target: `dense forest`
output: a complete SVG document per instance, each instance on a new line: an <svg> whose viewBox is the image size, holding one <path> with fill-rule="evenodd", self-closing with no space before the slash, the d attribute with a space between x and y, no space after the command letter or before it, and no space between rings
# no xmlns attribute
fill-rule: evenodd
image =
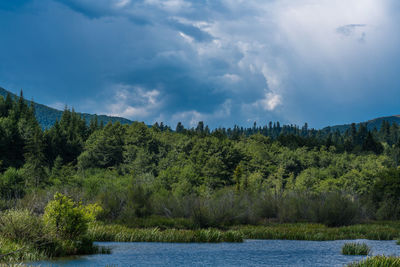
<svg viewBox="0 0 400 267"><path fill-rule="evenodd" d="M395 123L383 122L379 130L370 130L363 123L357 127L354 123L346 132L309 129L306 123L303 127L269 122L266 126L240 127L211 129L201 121L195 128L186 129L180 122L174 129L159 122L150 127L138 121L126 126L118 122L104 125L94 116L89 123L80 115L66 108L59 121L46 130L41 127L35 117L35 104L25 101L22 95L18 98L0 96L0 209L25 208L39 214L43 213L46 205L56 192L60 192L86 204L97 203L102 207L101 220L130 224L138 224L153 220L173 219L179 221L187 227L223 227L236 224L257 224L264 221L295 222L320 222L331 226L344 225L370 219L400 219L400 173L399 167L400 143L400 127Z"/></svg>

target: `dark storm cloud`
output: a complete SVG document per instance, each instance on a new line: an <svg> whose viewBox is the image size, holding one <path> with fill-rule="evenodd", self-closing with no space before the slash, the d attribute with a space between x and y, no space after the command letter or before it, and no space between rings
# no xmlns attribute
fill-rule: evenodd
<svg viewBox="0 0 400 267"><path fill-rule="evenodd" d="M113 114L146 121L149 125L158 119L174 126L180 119L185 125L192 125L201 119L213 126L251 125L256 119L261 125L273 120L300 124L306 121L315 126L372 118L379 108L388 114L395 113L399 84L396 71L399 66L399 37L396 28L399 10L392 8L392 1L356 0L350 2L343 0L335 2L326 0L274 1L252 0L248 1L142 0L18 0L0 2L0 69L1 85L15 91L23 88L27 97L58 107L68 104L81 111Z"/></svg>

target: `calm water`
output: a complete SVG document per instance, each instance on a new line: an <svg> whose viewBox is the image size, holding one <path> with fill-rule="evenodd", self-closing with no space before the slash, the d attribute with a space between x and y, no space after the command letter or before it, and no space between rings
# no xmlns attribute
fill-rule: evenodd
<svg viewBox="0 0 400 267"><path fill-rule="evenodd" d="M264 240L248 240L243 243L200 244L142 243L108 243L99 242L98 245L107 246L112 248L112 255L97 255L85 256L72 259L47 262L40 262L34 264L36 265L47 266L343 266L348 263L362 259L364 257L356 256L344 256L340 253L342 245L346 242L355 242L354 240L350 241L326 241L322 242L306 241ZM367 243L372 249L372 255L400 255L400 246L396 245L396 241L379 241L357 240L355 241Z"/></svg>

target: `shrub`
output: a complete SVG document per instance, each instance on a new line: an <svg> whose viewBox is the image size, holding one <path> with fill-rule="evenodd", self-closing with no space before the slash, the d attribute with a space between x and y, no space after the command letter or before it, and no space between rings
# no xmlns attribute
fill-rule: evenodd
<svg viewBox="0 0 400 267"><path fill-rule="evenodd" d="M99 204L95 203L94 204L90 204L82 207L82 209L84 213L84 215L88 222L94 222L99 215L103 212L103 209Z"/></svg>
<svg viewBox="0 0 400 267"><path fill-rule="evenodd" d="M345 243L342 248L342 254L345 255L369 255L369 254L371 251L370 247L368 247L368 245L364 243Z"/></svg>
<svg viewBox="0 0 400 267"><path fill-rule="evenodd" d="M76 240L80 238L85 234L86 234L91 215L87 215L84 209L80 203L76 203L70 198L59 193L55 193L53 201L49 202L45 209L45 212L43 217L45 223L49 228L58 238L72 240Z"/></svg>
<svg viewBox="0 0 400 267"><path fill-rule="evenodd" d="M359 213L359 207L358 203L342 193L338 192L329 192L321 195L319 205L316 213L317 215L316 222L325 224L330 227L335 227L349 225L354 223Z"/></svg>
<svg viewBox="0 0 400 267"><path fill-rule="evenodd" d="M5 171L3 175L0 175L0 194L3 199L14 199L23 197L24 193L25 193L24 178L21 172L22 171L19 171L14 168L10 167Z"/></svg>
<svg viewBox="0 0 400 267"><path fill-rule="evenodd" d="M12 240L33 243L38 243L44 240L44 229L43 224L41 218L33 214L27 210L12 210L8 210L4 212L0 215L0 232L2 237Z"/></svg>
<svg viewBox="0 0 400 267"><path fill-rule="evenodd" d="M301 222L310 221L313 216L312 211L313 213L312 206L313 202L310 196L304 193L290 192L282 197L278 206L278 218L280 222L291 222L289 223L297 222Z"/></svg>

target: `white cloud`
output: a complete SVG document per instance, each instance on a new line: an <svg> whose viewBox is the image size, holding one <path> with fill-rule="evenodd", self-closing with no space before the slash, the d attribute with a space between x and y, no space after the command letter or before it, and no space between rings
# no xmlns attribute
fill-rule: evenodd
<svg viewBox="0 0 400 267"><path fill-rule="evenodd" d="M224 75L223 76L223 77L226 81L230 82L235 83L241 80L241 77L238 75L236 74L232 74L228 73Z"/></svg>
<svg viewBox="0 0 400 267"><path fill-rule="evenodd" d="M183 0L145 0L144 2L149 5L153 5L165 10L169 12L171 12L175 13L180 11L184 9L187 9L191 7L191 5L190 3Z"/></svg>
<svg viewBox="0 0 400 267"><path fill-rule="evenodd" d="M173 114L171 120L175 126L179 122L187 123L189 127L195 127L199 121L203 121L207 124L209 123L216 124L220 124L222 120L227 118L231 115L232 105L232 99L228 99L218 107L214 112L208 113L204 113L194 110L180 112Z"/></svg>
<svg viewBox="0 0 400 267"><path fill-rule="evenodd" d="M131 0L120 0L116 2L115 5L117 8L121 8L125 7L131 3Z"/></svg>
<svg viewBox="0 0 400 267"><path fill-rule="evenodd" d="M159 111L163 104L159 97L161 93L155 89L151 90L147 90L141 87L137 86L118 85L114 87L115 94L112 100L107 106L108 108L108 114L115 116L119 116L124 117L135 120L143 119L147 119L151 116L154 116Z"/></svg>
<svg viewBox="0 0 400 267"><path fill-rule="evenodd" d="M179 34L185 41L189 43L193 43L194 42L194 38L182 32L179 32Z"/></svg>
<svg viewBox="0 0 400 267"><path fill-rule="evenodd" d="M260 103L265 110L273 111L276 107L282 103L281 100L281 96L277 94L273 93L266 93L265 98L260 101Z"/></svg>

